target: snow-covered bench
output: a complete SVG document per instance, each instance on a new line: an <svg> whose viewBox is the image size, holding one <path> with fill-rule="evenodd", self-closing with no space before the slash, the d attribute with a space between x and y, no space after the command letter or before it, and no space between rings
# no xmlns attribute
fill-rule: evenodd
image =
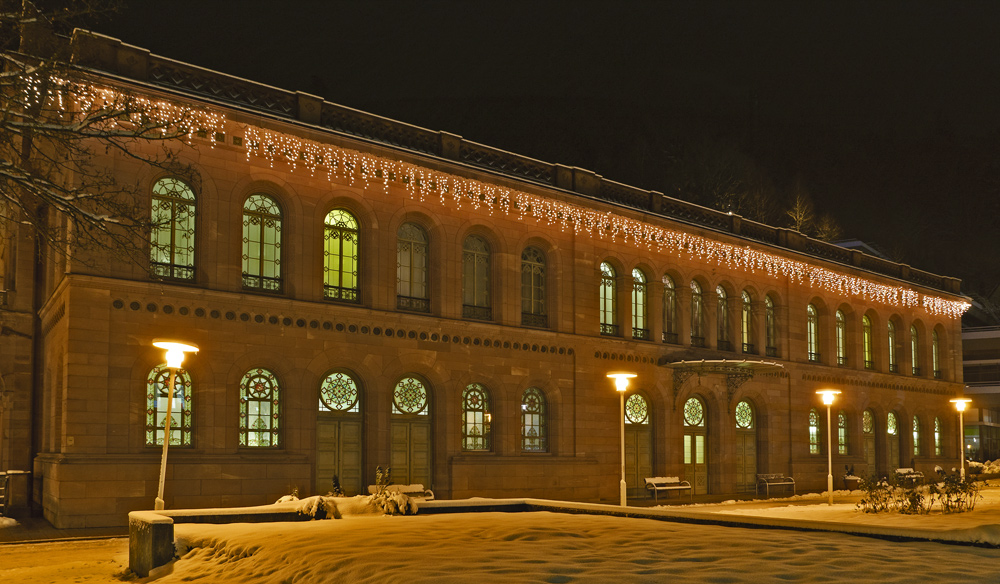
<svg viewBox="0 0 1000 584"><path fill-rule="evenodd" d="M765 494L769 499L769 490L770 486L791 486L793 496L795 493L795 482L793 478L779 473L768 473L766 474L757 474L756 492L759 496L759 490L761 486L765 486Z"/></svg>
<svg viewBox="0 0 1000 584"><path fill-rule="evenodd" d="M924 474L920 471L916 471L912 468L896 468L895 473L896 477L900 484L906 485L907 484L915 485L923 482L924 478Z"/></svg>
<svg viewBox="0 0 1000 584"><path fill-rule="evenodd" d="M434 500L434 494L432 490L424 488L423 484L415 484L401 485L393 484L385 487L386 491L392 493L400 493L412 498L418 498L426 500ZM377 485L368 485L368 490L369 494L375 494L378 487Z"/></svg>
<svg viewBox="0 0 1000 584"><path fill-rule="evenodd" d="M645 488L654 494L654 501L658 503L658 492L663 491L668 492L674 490L681 491L685 489L689 491L693 500L693 490L691 485L687 480L682 481L679 477L651 477L645 479Z"/></svg>

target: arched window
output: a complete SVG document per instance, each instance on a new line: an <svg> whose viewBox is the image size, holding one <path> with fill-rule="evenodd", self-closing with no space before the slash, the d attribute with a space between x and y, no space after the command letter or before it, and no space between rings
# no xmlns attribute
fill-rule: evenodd
<svg viewBox="0 0 1000 584"><path fill-rule="evenodd" d="M891 373L898 373L898 363L896 349L896 329L894 323L890 320L887 326L887 339L888 347L889 369Z"/></svg>
<svg viewBox="0 0 1000 584"><path fill-rule="evenodd" d="M732 349L729 333L729 317L727 295L725 289L721 286L717 286L716 292L717 294L717 346L719 350L731 351Z"/></svg>
<svg viewBox="0 0 1000 584"><path fill-rule="evenodd" d="M911 345L911 355L912 373L915 377L920 375L919 348L919 334L915 325L911 325L910 329Z"/></svg>
<svg viewBox="0 0 1000 584"><path fill-rule="evenodd" d="M775 307L775 303L769 294L765 298L765 330L766 356L771 357L778 357L777 336L777 325Z"/></svg>
<svg viewBox="0 0 1000 584"><path fill-rule="evenodd" d="M492 320L490 292L491 282L491 252L488 244L482 237L471 235L465 239L463 246L463 317L481 320Z"/></svg>
<svg viewBox="0 0 1000 584"><path fill-rule="evenodd" d="M941 425L940 418L936 417L934 419L934 433L933 437L934 441L934 452L935 456L942 456L941 435Z"/></svg>
<svg viewBox="0 0 1000 584"><path fill-rule="evenodd" d="M662 279L664 288L663 303L663 342L675 344L678 343L677 323L677 298L674 280L668 275L664 275Z"/></svg>
<svg viewBox="0 0 1000 584"><path fill-rule="evenodd" d="M866 409L863 413L863 434L874 434L874 416L871 410Z"/></svg>
<svg viewBox="0 0 1000 584"><path fill-rule="evenodd" d="M547 452L547 436L546 403L543 393L539 389L532 387L526 390L522 396L521 405L521 446L523 452Z"/></svg>
<svg viewBox="0 0 1000 584"><path fill-rule="evenodd" d="M392 410L392 414L429 416L428 397L427 389L423 382L415 378L408 377L400 380L394 388Z"/></svg>
<svg viewBox="0 0 1000 584"><path fill-rule="evenodd" d="M356 219L348 211L341 209L334 209L326 215L324 229L324 298L349 302L357 302L359 286L359 228Z"/></svg>
<svg viewBox="0 0 1000 584"><path fill-rule="evenodd" d="M808 361L816 362L820 361L819 346L818 314L816 309L812 303L807 306L807 343Z"/></svg>
<svg viewBox="0 0 1000 584"><path fill-rule="evenodd" d="M753 313L751 296L748 291L744 290L741 296L742 303L741 316L741 335L742 349L743 353L752 354L758 354L754 344Z"/></svg>
<svg viewBox="0 0 1000 584"><path fill-rule="evenodd" d="M196 200L192 189L185 183L175 178L163 178L156 182L152 190L150 246L150 257L152 273L160 277L190 280L194 278Z"/></svg>
<svg viewBox="0 0 1000 584"><path fill-rule="evenodd" d="M278 382L273 373L265 369L258 368L248 371L243 377L240 384L240 447L279 447L279 440L280 391Z"/></svg>
<svg viewBox="0 0 1000 584"><path fill-rule="evenodd" d="M614 270L611 265L606 262L602 262L600 266L601 273L600 290L600 329L601 335L618 336L616 289L615 290L616 279L616 275Z"/></svg>
<svg viewBox="0 0 1000 584"><path fill-rule="evenodd" d="M697 347L705 347L704 319L704 308L702 290L697 281L692 280L690 285L691 291L691 345Z"/></svg>
<svg viewBox="0 0 1000 584"><path fill-rule="evenodd" d="M838 367L847 365L846 342L846 321L844 313L838 309L835 314L836 340L836 355Z"/></svg>
<svg viewBox="0 0 1000 584"><path fill-rule="evenodd" d="M491 420L490 397L485 387L475 382L467 386L463 392L462 411L462 448L466 451L488 451L492 448L491 437Z"/></svg>
<svg viewBox="0 0 1000 584"><path fill-rule="evenodd" d="M641 340L649 340L649 329L647 323L647 286L646 277L642 270L637 268L632 271L633 282L632 291L632 335L634 339Z"/></svg>
<svg viewBox="0 0 1000 584"><path fill-rule="evenodd" d="M814 408L809 410L808 418L809 430L809 444L810 454L820 454L819 418L818 411Z"/></svg>
<svg viewBox="0 0 1000 584"><path fill-rule="evenodd" d="M700 399L692 397L685 402L683 414L684 418L684 426L693 427L704 427L706 424L704 406Z"/></svg>
<svg viewBox="0 0 1000 584"><path fill-rule="evenodd" d="M738 429L754 429L754 418L752 406L746 401L741 401L736 405L735 413L736 425Z"/></svg>
<svg viewBox="0 0 1000 584"><path fill-rule="evenodd" d="M864 367L869 370L874 369L872 327L870 318L866 315L862 319L862 338Z"/></svg>
<svg viewBox="0 0 1000 584"><path fill-rule="evenodd" d="M844 410L840 410L837 420L838 426L838 454L843 455L848 454L847 416Z"/></svg>
<svg viewBox="0 0 1000 584"><path fill-rule="evenodd" d="M894 412L889 412L887 415L887 425L886 429L888 435L893 436L898 436L898 423L897 418Z"/></svg>
<svg viewBox="0 0 1000 584"><path fill-rule="evenodd" d="M932 369L934 378L940 379L942 375L940 364L939 341L939 337L938 333L935 329L932 333L932 349L931 353L932 361Z"/></svg>
<svg viewBox="0 0 1000 584"><path fill-rule="evenodd" d="M919 417L914 414L912 422L913 446L913 456L921 456L921 429Z"/></svg>
<svg viewBox="0 0 1000 584"><path fill-rule="evenodd" d="M636 393L628 397L625 404L625 424L649 425L649 406L647 400L641 395Z"/></svg>
<svg viewBox="0 0 1000 584"><path fill-rule="evenodd" d="M405 223L397 230L397 309L420 312L430 312L428 276L429 255L428 236L422 227L413 223Z"/></svg>
<svg viewBox="0 0 1000 584"><path fill-rule="evenodd" d="M147 378L147 402L145 440L147 446L163 445L164 425L166 417L169 382L169 370L165 364L153 368ZM171 405L170 445L191 447L192 384L188 373L182 369L178 369L175 377L173 399Z"/></svg>
<svg viewBox="0 0 1000 584"><path fill-rule="evenodd" d="M323 381L320 388L319 410L329 412L356 413L360 412L358 386L355 380L348 374L341 372L336 372L327 376Z"/></svg>
<svg viewBox="0 0 1000 584"><path fill-rule="evenodd" d="M522 321L523 326L547 327L546 288L546 258L543 252L535 247L527 247L522 251L521 262L521 277Z"/></svg>
<svg viewBox="0 0 1000 584"><path fill-rule="evenodd" d="M282 220L281 210L273 198L265 194L259 193L250 196L244 204L243 219L243 250L242 254L243 276L243 284L245 288L274 292L280 292L282 288L281 270Z"/></svg>

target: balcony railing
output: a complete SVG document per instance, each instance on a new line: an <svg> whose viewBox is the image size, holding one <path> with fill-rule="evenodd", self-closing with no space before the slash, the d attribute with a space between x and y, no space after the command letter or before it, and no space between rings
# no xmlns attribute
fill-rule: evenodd
<svg viewBox="0 0 1000 584"><path fill-rule="evenodd" d="M779 356L777 347L773 347L769 346L765 348L765 355L768 357L772 357L776 358Z"/></svg>
<svg viewBox="0 0 1000 584"><path fill-rule="evenodd" d="M915 376L919 376L921 375L921 371L920 367L912 367L912 375Z"/></svg>
<svg viewBox="0 0 1000 584"><path fill-rule="evenodd" d="M429 313L430 311L430 306L429 299L425 298L419 298L397 295L397 308L400 310Z"/></svg>
<svg viewBox="0 0 1000 584"><path fill-rule="evenodd" d="M463 305L463 318L488 321L492 320L492 312L490 307L475 306L469 305Z"/></svg>
<svg viewBox="0 0 1000 584"><path fill-rule="evenodd" d="M942 371L940 370L934 370L933 373L934 378L937 379L941 379L942 377Z"/></svg>
<svg viewBox="0 0 1000 584"><path fill-rule="evenodd" d="M269 292L273 292L280 293L282 288L282 282L281 278L276 278L259 276L247 274L243 274L242 282L244 288L261 290Z"/></svg>
<svg viewBox="0 0 1000 584"><path fill-rule="evenodd" d="M669 332L662 332L662 342L670 344L679 344L679 339L677 333Z"/></svg>
<svg viewBox="0 0 1000 584"><path fill-rule="evenodd" d="M620 336L619 331L619 325L613 324L601 323L600 334L606 336Z"/></svg>
<svg viewBox="0 0 1000 584"><path fill-rule="evenodd" d="M742 343L742 353L747 354L757 355L758 353L756 348L753 343Z"/></svg>
<svg viewBox="0 0 1000 584"><path fill-rule="evenodd" d="M732 343L727 340L718 340L717 343L717 349L721 351L732 351Z"/></svg>
<svg viewBox="0 0 1000 584"><path fill-rule="evenodd" d="M848 358L845 356L838 356L837 359L837 365L841 367L843 367L847 366L848 362Z"/></svg>
<svg viewBox="0 0 1000 584"><path fill-rule="evenodd" d="M865 363L865 369L868 370L872 370L876 367L874 367L874 362L871 360L865 360L864 365Z"/></svg>
<svg viewBox="0 0 1000 584"><path fill-rule="evenodd" d="M811 362L819 362L820 360L820 353L816 352L809 352L808 355L808 360Z"/></svg>
<svg viewBox="0 0 1000 584"><path fill-rule="evenodd" d="M356 303L359 301L358 290L353 288L347 288L335 286L324 286L324 297L329 300L352 303Z"/></svg>
<svg viewBox="0 0 1000 584"><path fill-rule="evenodd" d="M548 328L547 319L547 315L543 314L522 313L521 322L522 326L527 326L541 328Z"/></svg>
<svg viewBox="0 0 1000 584"><path fill-rule="evenodd" d="M650 340L650 329L633 328L632 333L633 339L638 340Z"/></svg>
<svg viewBox="0 0 1000 584"><path fill-rule="evenodd" d="M696 347L705 347L705 338L701 336L697 336L691 335L691 346Z"/></svg>
<svg viewBox="0 0 1000 584"><path fill-rule="evenodd" d="M899 373L899 369L898 364L892 362L889 366L889 371L892 373Z"/></svg>

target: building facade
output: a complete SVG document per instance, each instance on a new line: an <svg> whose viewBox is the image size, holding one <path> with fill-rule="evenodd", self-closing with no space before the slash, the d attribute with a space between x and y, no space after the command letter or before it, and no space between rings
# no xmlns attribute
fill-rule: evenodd
<svg viewBox="0 0 1000 584"><path fill-rule="evenodd" d="M171 508L264 504L288 492L327 493L336 478L347 494L363 493L377 466L390 467L396 483L422 483L442 498L525 496L586 501L617 501L619 477L619 398L607 372L634 371L626 402L627 481L633 496L644 496L643 477L674 475L690 480L699 494L753 491L757 473L788 473L803 490L826 488L828 414L815 391L830 388L842 391L830 412L835 475L847 465L861 475L958 464L958 426L949 399L962 393L960 316L966 305L956 281L604 179L590 171L533 160L464 140L162 58L106 37L78 32L72 42L77 63L125 89L203 109L216 117L182 150L183 172L165 172L110 153L101 164L142 184L156 229L135 245L149 255L148 267L94 252L47 253L14 228L5 236L3 254L1 469L32 470L32 505L58 528L123 524L129 510L149 508L156 493L167 395L163 354L151 344L156 337L182 339L202 349L183 364L174 398L166 499Z"/></svg>

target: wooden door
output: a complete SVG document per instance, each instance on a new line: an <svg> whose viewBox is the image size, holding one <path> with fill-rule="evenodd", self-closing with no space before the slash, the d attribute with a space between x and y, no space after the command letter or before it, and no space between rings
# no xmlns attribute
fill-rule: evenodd
<svg viewBox="0 0 1000 584"><path fill-rule="evenodd" d="M391 454L390 459L391 479L394 484L410 484L419 483L430 489L431 483L430 427L426 420L394 420L391 425Z"/></svg>
<svg viewBox="0 0 1000 584"><path fill-rule="evenodd" d="M626 453L626 479L629 497L639 497L645 494L645 478L653 476L652 467L652 438L649 425L627 424L625 436Z"/></svg>
<svg viewBox="0 0 1000 584"><path fill-rule="evenodd" d="M341 487L346 495L351 496L364 493L364 486L362 474L361 429L360 421L354 420L338 419L328 415L321 415L317 422L316 492L322 495L332 490L334 474L338 477Z"/></svg>
<svg viewBox="0 0 1000 584"><path fill-rule="evenodd" d="M683 451L685 475L685 479L691 483L694 494L708 494L708 469L706 447L706 413L704 404L698 397L691 397L685 403L683 413L684 434L683 439Z"/></svg>
<svg viewBox="0 0 1000 584"><path fill-rule="evenodd" d="M757 459L756 447L757 443L755 411L748 401L741 401L736 405L735 416L736 427L735 440L735 463L736 485L737 492L752 492L756 490Z"/></svg>

